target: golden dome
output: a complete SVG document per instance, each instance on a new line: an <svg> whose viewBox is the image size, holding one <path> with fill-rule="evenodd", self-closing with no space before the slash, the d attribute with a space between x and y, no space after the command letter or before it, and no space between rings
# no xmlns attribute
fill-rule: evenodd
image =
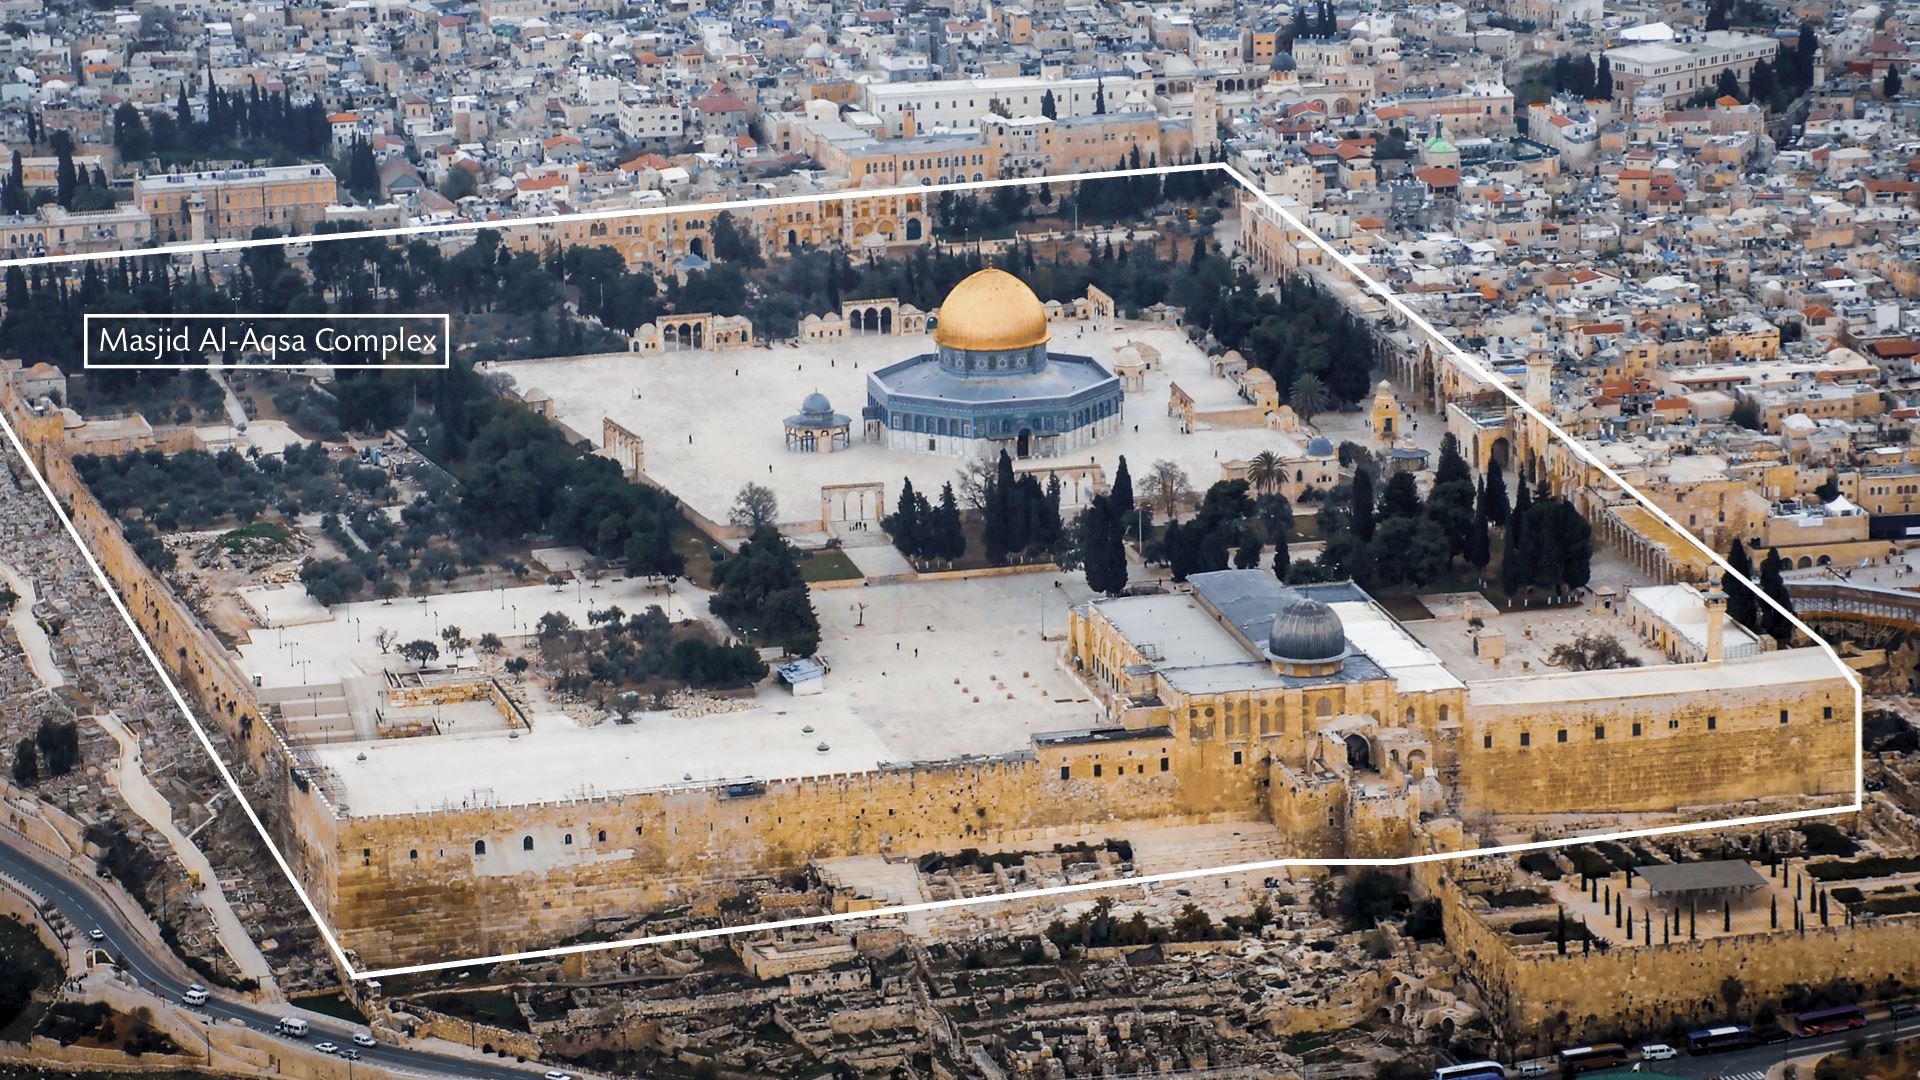
<svg viewBox="0 0 1920 1080"><path fill-rule="evenodd" d="M935 339L939 346L972 351L1000 351L1026 348L1047 342L1050 337L1045 308L1032 290L1017 277L995 267L976 271L953 288L939 308Z"/></svg>

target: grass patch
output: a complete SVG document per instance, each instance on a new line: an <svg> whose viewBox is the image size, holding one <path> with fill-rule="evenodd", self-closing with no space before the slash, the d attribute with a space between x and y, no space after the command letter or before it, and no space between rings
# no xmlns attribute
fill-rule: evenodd
<svg viewBox="0 0 1920 1080"><path fill-rule="evenodd" d="M797 551L802 578L809 583L829 581L857 579L865 576L843 550L836 548L825 548L811 551L805 550Z"/></svg>
<svg viewBox="0 0 1920 1080"><path fill-rule="evenodd" d="M680 518L673 525L671 531L671 543L674 550L686 559L684 577L701 588L710 590L714 563L711 553L715 542L689 522Z"/></svg>

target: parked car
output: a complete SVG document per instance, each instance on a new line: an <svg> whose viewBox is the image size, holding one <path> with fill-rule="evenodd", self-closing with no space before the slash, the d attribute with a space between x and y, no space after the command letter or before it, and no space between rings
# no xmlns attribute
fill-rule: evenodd
<svg viewBox="0 0 1920 1080"><path fill-rule="evenodd" d="M1900 1002L1892 1005L1890 1009L1890 1014L1893 1019L1900 1020L1912 1019L1920 1016L1920 1005L1912 1002Z"/></svg>
<svg viewBox="0 0 1920 1080"><path fill-rule="evenodd" d="M1649 1061L1668 1060L1677 1058L1678 1054L1677 1050L1670 1045L1662 1043L1643 1045L1640 1050L1640 1060Z"/></svg>

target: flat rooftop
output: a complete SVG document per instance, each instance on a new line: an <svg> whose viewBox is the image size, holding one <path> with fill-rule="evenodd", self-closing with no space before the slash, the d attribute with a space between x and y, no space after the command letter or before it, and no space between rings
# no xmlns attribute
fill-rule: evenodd
<svg viewBox="0 0 1920 1080"><path fill-rule="evenodd" d="M1265 656L1252 651L1193 594L1185 592L1096 600L1093 606L1124 637L1146 656L1172 687L1187 693L1280 688L1342 679L1377 678L1383 671L1411 692L1462 686L1438 657L1361 590L1347 583L1293 588L1281 584L1264 571L1223 571L1195 576L1192 583L1249 641L1264 641L1274 614L1285 600L1300 592L1325 602L1340 620L1352 653L1342 674L1307 678L1276 673Z"/></svg>

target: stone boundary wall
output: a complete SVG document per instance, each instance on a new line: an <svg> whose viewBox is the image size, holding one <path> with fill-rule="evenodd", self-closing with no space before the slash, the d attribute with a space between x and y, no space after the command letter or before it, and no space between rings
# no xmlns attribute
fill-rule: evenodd
<svg viewBox="0 0 1920 1080"><path fill-rule="evenodd" d="M59 414L38 417L22 402L12 381L0 369L0 407L5 409L54 495L61 502L83 542L104 571L154 651L188 700L197 706L198 718L216 725L283 802L311 804L318 812L288 814L296 831L300 823L331 819L336 812L320 787L304 775L296 780L297 759L279 731L262 716L250 683L226 650L181 603L169 586L137 557L118 525L87 489L68 455L77 450L66 437ZM306 883L325 882L313 869L312 849L331 847L331 836L320 831L295 832L296 843L281 843L281 851ZM323 914L329 906L329 891L322 886L309 893ZM271 822L271 807L256 807Z"/></svg>
<svg viewBox="0 0 1920 1080"><path fill-rule="evenodd" d="M1441 901L1447 945L1483 992L1495 1026L1511 1036L1551 1029L1564 1012L1574 1041L1617 1034L1621 1022L1636 1030L1656 1030L1678 1022L1703 1023L1726 1018L1721 985L1731 975L1745 987L1745 1010L1777 998L1793 984L1817 985L1840 977L1870 988L1888 976L1912 983L1920 979L1920 918L1902 917L1764 933L1711 938L1656 946L1619 946L1585 955L1571 946L1566 956L1536 947L1524 951L1465 904L1463 891L1441 864L1423 864L1417 872ZM1534 1053L1554 1048L1535 1044Z"/></svg>
<svg viewBox="0 0 1920 1080"><path fill-rule="evenodd" d="M474 1048L489 1044L496 1051L504 1050L508 1055L537 1060L540 1053L539 1041L529 1033L519 1032L480 1022L466 1020L408 1001L398 1010L420 1021L415 1027L415 1037L435 1038Z"/></svg>

